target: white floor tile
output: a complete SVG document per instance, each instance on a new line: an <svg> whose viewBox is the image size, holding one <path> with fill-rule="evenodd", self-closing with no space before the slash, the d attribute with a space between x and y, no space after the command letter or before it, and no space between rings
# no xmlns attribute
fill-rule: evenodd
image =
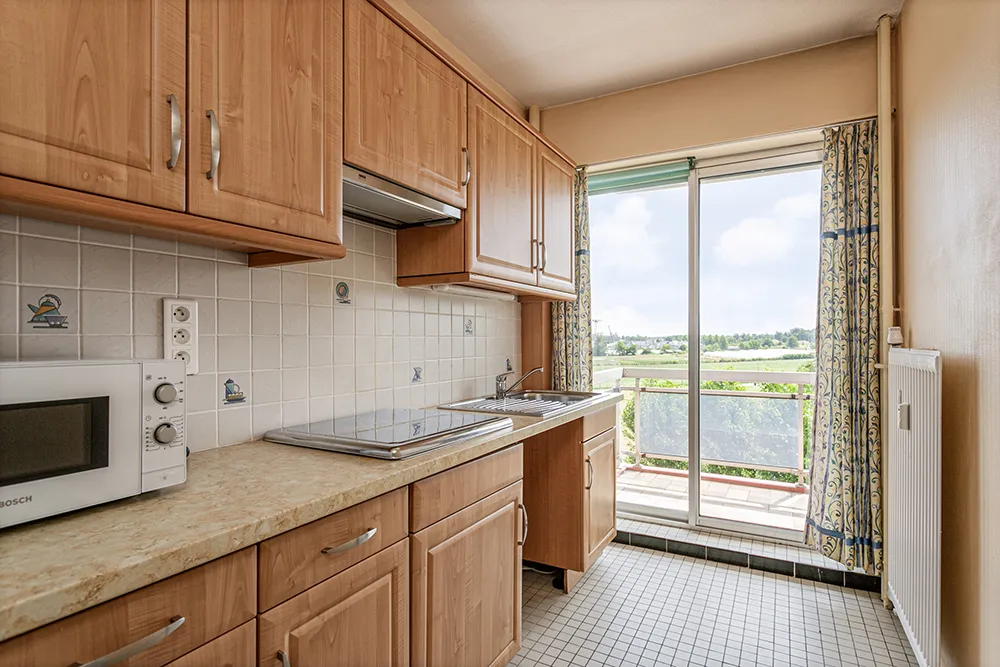
<svg viewBox="0 0 1000 667"><path fill-rule="evenodd" d="M655 667L693 665L727 667L909 667L917 664L895 615L884 609L878 596L868 593L612 543L569 596L551 586L551 576L524 571L522 649L510 664L525 667L537 665L572 667L599 665Z"/></svg>

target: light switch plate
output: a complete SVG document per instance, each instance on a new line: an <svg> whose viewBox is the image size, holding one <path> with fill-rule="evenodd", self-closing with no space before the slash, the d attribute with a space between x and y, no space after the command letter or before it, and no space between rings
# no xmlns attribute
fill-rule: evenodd
<svg viewBox="0 0 1000 667"><path fill-rule="evenodd" d="M198 338L198 304L196 300L163 298L163 341L164 359L177 359L185 362L187 375L197 374L199 361Z"/></svg>

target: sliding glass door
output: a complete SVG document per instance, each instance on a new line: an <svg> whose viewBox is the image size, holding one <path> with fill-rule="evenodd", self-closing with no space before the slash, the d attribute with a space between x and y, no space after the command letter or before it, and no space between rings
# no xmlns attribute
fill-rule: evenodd
<svg viewBox="0 0 1000 667"><path fill-rule="evenodd" d="M681 184L675 169L671 183L638 183L626 171L592 177L597 186L590 197L595 389L618 386L624 393L618 499L620 512L678 520L697 525L797 539L803 526L807 491L815 349L816 287L818 272L820 178L818 149L811 145L805 149L697 163Z"/></svg>
<svg viewBox="0 0 1000 667"><path fill-rule="evenodd" d="M816 299L819 255L820 172L818 152L808 152L699 168L693 175L697 182L697 282L696 307L701 354L691 356L691 373L700 377L697 434L692 434L693 469L700 471L690 493L697 497L697 524L797 539L804 527L815 354Z"/></svg>

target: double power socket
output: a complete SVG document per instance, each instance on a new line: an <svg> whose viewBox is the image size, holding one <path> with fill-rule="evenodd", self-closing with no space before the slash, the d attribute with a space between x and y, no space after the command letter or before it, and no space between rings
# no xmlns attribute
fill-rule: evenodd
<svg viewBox="0 0 1000 667"><path fill-rule="evenodd" d="M164 359L184 361L186 365L186 375L197 375L199 362L198 329L198 304L196 300L163 298L163 343Z"/></svg>

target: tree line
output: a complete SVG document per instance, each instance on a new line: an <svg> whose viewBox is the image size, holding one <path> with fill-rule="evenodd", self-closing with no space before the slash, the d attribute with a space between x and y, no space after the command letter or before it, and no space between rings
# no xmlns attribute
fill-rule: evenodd
<svg viewBox="0 0 1000 667"><path fill-rule="evenodd" d="M802 347L812 349L815 345L815 329L796 328L770 333L706 334L701 336L701 347L704 352L718 352L734 348L742 350L754 350L776 348L796 349ZM623 356L631 356L658 351L662 353L687 352L688 335L684 334L651 337L638 335L620 336L612 332L606 335L595 330L593 344L593 352L595 356L605 356L610 352Z"/></svg>

